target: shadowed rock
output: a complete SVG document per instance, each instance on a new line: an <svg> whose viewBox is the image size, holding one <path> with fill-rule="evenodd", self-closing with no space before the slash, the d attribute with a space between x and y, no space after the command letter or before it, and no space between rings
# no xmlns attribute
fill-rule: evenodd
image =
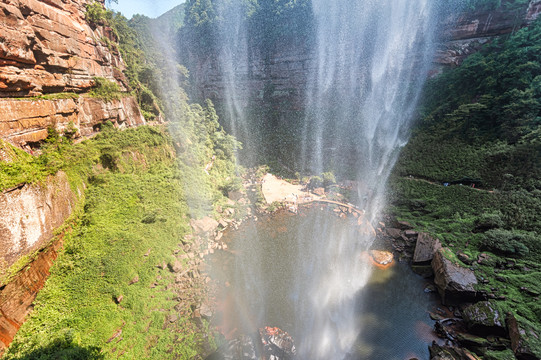
<svg viewBox="0 0 541 360"><path fill-rule="evenodd" d="M458 260L454 262L449 259L445 254L452 254L451 250L447 248L442 248L436 252L432 261L432 267L435 276L434 280L444 304L449 305L453 305L470 301L475 301L479 296L474 287L478 283L473 271L458 264Z"/></svg>
<svg viewBox="0 0 541 360"><path fill-rule="evenodd" d="M433 238L429 234L425 233L419 233L414 253L413 262L416 263L430 262L434 257L435 252L441 248L441 244L438 239Z"/></svg>

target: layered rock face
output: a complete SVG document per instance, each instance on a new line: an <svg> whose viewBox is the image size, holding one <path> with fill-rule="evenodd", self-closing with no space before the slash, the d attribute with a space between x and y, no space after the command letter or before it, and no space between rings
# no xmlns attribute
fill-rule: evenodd
<svg viewBox="0 0 541 360"><path fill-rule="evenodd" d="M85 19L85 5L91 1L85 0L0 0L0 97L17 97L67 91L83 92L92 87L92 77L103 77L125 83L125 79L121 71L123 65L120 57L105 47L101 40L106 37L107 32L101 27L92 29Z"/></svg>
<svg viewBox="0 0 541 360"><path fill-rule="evenodd" d="M62 245L61 240L53 244L39 253L32 264L16 275L10 283L0 289L0 357L9 344L10 344L18 330L22 325L26 317L33 309L33 303L38 293L43 287L49 275L49 271Z"/></svg>
<svg viewBox="0 0 541 360"><path fill-rule="evenodd" d="M93 77L105 78L119 84L121 90L127 90L127 81L122 72L125 66L117 50L106 47L107 39L114 40L111 30L101 27L90 27L85 18L86 6L93 0L0 0L0 139L31 152L32 148L48 137L48 128L53 128L62 134L67 128L71 133L75 129L75 137L88 137L97 132L103 122L110 121L118 127L138 126L145 123L136 100L129 96L110 101L88 96L88 92L94 84ZM0 289L0 357L4 348L9 345L27 315L32 309L32 303L45 282L62 241L50 242L54 235L54 230L61 226L70 215L81 196L70 187L67 174L61 172L37 184L22 184L18 187L0 193L0 275L23 256L38 251L31 262ZM0 162L9 163L12 159L9 146L0 146ZM69 96L56 94L64 92L76 93Z"/></svg>
<svg viewBox="0 0 541 360"><path fill-rule="evenodd" d="M78 197L71 189L67 175L63 172L59 172L55 176L51 176L39 184L26 185L0 194L0 248L2 252L0 256L0 271L12 265L21 255L40 248L48 240L53 237L53 230L62 225L66 218L70 215Z"/></svg>
<svg viewBox="0 0 541 360"><path fill-rule="evenodd" d="M129 127L144 124L144 120L137 103L133 97L127 97L107 102L96 98L80 97L73 99L41 100L16 100L0 99L0 133L2 138L19 147L23 147L37 143L45 139L48 134L47 128L52 126L61 133L71 124L77 129L76 137L89 137L98 130L101 123L109 121L119 127Z"/></svg>
<svg viewBox="0 0 541 360"><path fill-rule="evenodd" d="M111 31L101 27L92 28L85 19L86 6L91 0L0 0L0 99L0 121L0 136L17 146L24 147L40 141L47 137L47 127L54 127L60 132L71 122L79 130L76 136L90 136L98 124L109 120L118 125L134 126L145 122L134 99L130 98L110 102L83 97L76 99L23 101L20 98L65 92L85 93L94 85L93 77L106 78L119 84L122 90L126 90L127 81L122 72L124 64L117 51L104 45L108 38L112 38Z"/></svg>
<svg viewBox="0 0 541 360"><path fill-rule="evenodd" d="M445 66L459 66L465 58L480 49L482 45L488 42L494 37L508 34L530 24L533 21L541 14L541 0L531 0L530 2L511 9L503 7L490 11L465 12L451 16L444 20L442 25L443 37L446 41L440 44L435 61L438 64Z"/></svg>
<svg viewBox="0 0 541 360"><path fill-rule="evenodd" d="M264 53L248 44L248 49L240 50L245 52L245 58L234 59L231 64L224 69L216 53L197 59L195 66L190 70L196 85L197 96L203 99L209 98L219 105L229 96L233 96L236 103L245 106L251 101L261 101L266 104L270 101L276 104L275 108L282 113L304 109L305 94L308 84L308 75L311 69L316 66L314 50L297 39L281 39L270 49ZM511 9L505 6L495 10L474 12L468 11L450 16L442 20L439 37L441 41L438 45L431 75L437 75L444 67L460 65L466 57L479 50L481 46L497 36L508 34L529 24L537 18L541 12L541 0L531 0L530 2ZM226 82L231 82L232 73L236 75L236 94L227 94Z"/></svg>

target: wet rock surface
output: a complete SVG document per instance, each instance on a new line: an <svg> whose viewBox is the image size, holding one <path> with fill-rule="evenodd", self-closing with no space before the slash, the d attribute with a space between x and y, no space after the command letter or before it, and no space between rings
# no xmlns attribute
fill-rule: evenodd
<svg viewBox="0 0 541 360"><path fill-rule="evenodd" d="M447 258L446 254L452 253L450 249L444 248L436 252L432 261L432 266L435 276L434 280L444 304L458 304L470 301L474 301L479 298L481 294L478 294L474 287L478 283L474 272L454 262Z"/></svg>
<svg viewBox="0 0 541 360"><path fill-rule="evenodd" d="M419 233L417 239L415 250L413 257L413 263L429 263L434 258L434 254L441 248L441 244L438 239L435 238L426 233Z"/></svg>
<svg viewBox="0 0 541 360"><path fill-rule="evenodd" d="M506 335L507 331L505 325L505 321L496 304L491 301L482 301L469 306L468 306L462 310L462 316L468 327L468 329L474 333L481 335L494 334Z"/></svg>
<svg viewBox="0 0 541 360"><path fill-rule="evenodd" d="M296 355L296 351L292 337L287 332L275 327L266 327L259 329L259 331L251 335L242 335L234 339L229 341L218 349L215 353L211 354L206 360L285 360L294 359Z"/></svg>

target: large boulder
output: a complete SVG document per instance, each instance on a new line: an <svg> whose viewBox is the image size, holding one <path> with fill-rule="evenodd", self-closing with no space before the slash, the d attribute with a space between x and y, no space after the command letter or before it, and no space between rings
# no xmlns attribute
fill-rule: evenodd
<svg viewBox="0 0 541 360"><path fill-rule="evenodd" d="M482 301L466 307L462 311L462 316L469 330L473 333L480 335L485 335L494 334L504 336L507 334L504 318L502 317L501 313L498 309L498 307L493 301Z"/></svg>
<svg viewBox="0 0 541 360"><path fill-rule="evenodd" d="M442 301L445 305L455 305L466 302L474 302L480 298L480 294L474 289L477 284L477 280L473 271L460 265L460 263L449 248L441 248L435 253L431 264L435 276L434 280L440 294Z"/></svg>
<svg viewBox="0 0 541 360"><path fill-rule="evenodd" d="M435 252L441 249L441 244L439 240L433 237L426 233L419 233L417 241L413 258L413 262L417 264L421 263L425 263L431 262L434 257Z"/></svg>

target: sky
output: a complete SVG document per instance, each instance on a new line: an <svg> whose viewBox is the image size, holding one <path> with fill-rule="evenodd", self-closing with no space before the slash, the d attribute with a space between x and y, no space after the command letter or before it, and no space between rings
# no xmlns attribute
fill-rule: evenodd
<svg viewBox="0 0 541 360"><path fill-rule="evenodd" d="M142 14L152 18L158 17L159 16L178 5L184 2L184 0L118 0L118 4L112 3L108 5L108 7L123 14L126 18L130 19L135 14Z"/></svg>

